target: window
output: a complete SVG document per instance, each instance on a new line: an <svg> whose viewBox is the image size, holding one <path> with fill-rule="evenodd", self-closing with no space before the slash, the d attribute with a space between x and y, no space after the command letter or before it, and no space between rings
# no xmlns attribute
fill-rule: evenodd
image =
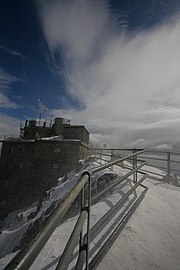
<svg viewBox="0 0 180 270"><path fill-rule="evenodd" d="M19 148L19 152L25 152L25 148Z"/></svg>
<svg viewBox="0 0 180 270"><path fill-rule="evenodd" d="M53 169L58 169L59 167L59 165L57 164L53 164Z"/></svg>
<svg viewBox="0 0 180 270"><path fill-rule="evenodd" d="M54 151L54 153L59 153L60 151L60 149L59 148L55 148Z"/></svg>
<svg viewBox="0 0 180 270"><path fill-rule="evenodd" d="M14 148L8 148L8 153L14 153Z"/></svg>
<svg viewBox="0 0 180 270"><path fill-rule="evenodd" d="M7 163L5 166L5 170L9 170L9 165Z"/></svg>

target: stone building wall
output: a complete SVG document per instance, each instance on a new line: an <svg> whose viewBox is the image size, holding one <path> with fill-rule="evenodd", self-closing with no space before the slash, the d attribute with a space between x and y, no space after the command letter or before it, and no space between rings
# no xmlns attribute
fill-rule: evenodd
<svg viewBox="0 0 180 270"><path fill-rule="evenodd" d="M88 145L80 141L75 141L65 140L61 141L49 140L39 140L23 142L24 141L15 141L4 141L2 149L1 162L0 191L1 205L3 209L2 214L6 215L10 208L12 211L18 208L30 205L31 203L35 201L40 197L44 196L47 190L51 189L53 185L55 185L59 177L61 177L73 169L78 168L80 159L86 158L91 152L91 151Z"/></svg>
<svg viewBox="0 0 180 270"><path fill-rule="evenodd" d="M64 129L64 135L63 133L64 139L70 139L74 140L74 139L83 141L87 143L89 143L89 132L83 127L85 126L76 126L74 125L72 126L68 125L70 126L65 126Z"/></svg>

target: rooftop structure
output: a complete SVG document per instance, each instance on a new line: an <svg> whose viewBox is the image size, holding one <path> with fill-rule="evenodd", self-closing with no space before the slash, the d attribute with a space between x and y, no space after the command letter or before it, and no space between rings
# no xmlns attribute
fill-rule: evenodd
<svg viewBox="0 0 180 270"><path fill-rule="evenodd" d="M23 139L37 139L56 136L62 136L64 140L65 139L79 140L83 141L88 144L89 142L89 133L87 129L82 125L70 125L70 121L63 118L57 117L59 118L55 118L55 122L53 124L49 124L49 126L47 126L47 122L45 121L44 120L43 125L39 124L41 123L35 119L31 120L26 120L25 126L20 128L20 138Z"/></svg>
<svg viewBox="0 0 180 270"><path fill-rule="evenodd" d="M70 125L70 121L67 121L63 118L57 117L55 121L47 126L46 120L42 125L37 119L27 120L26 119L25 126L20 128L20 134L19 138L7 138L1 141L2 145L0 168L0 196L1 200L0 203L4 208L4 216L8 213L9 209L14 210L20 207L23 207L39 199L39 197L44 196L46 191L52 188L56 183L59 177L66 175L70 171L79 167L79 160L86 158L91 153L91 149L89 145L89 131L82 125Z"/></svg>

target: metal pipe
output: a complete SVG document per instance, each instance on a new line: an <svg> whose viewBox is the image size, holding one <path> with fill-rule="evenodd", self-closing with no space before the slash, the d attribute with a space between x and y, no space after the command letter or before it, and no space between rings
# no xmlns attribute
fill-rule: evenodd
<svg viewBox="0 0 180 270"><path fill-rule="evenodd" d="M96 148L95 151L98 150L109 151L113 150L111 151L133 151L133 149L131 148L126 148L128 149L122 148L112 148L108 149ZM145 150L143 148L139 149L140 148L136 148L137 151L140 151ZM150 151L148 150L147 150L148 152Z"/></svg>
<svg viewBox="0 0 180 270"><path fill-rule="evenodd" d="M145 174L125 195L106 213L91 229L90 232L91 237L93 237L95 233L101 229L105 224L109 222L110 218L117 212L119 208L127 199L138 186L143 186L141 187L146 188L142 183L144 180L148 175L149 174ZM85 260L85 255L86 257L85 250L82 250L82 251L79 257L76 265L75 270L81 270L83 267ZM83 242L84 246L87 240L87 236L85 234Z"/></svg>
<svg viewBox="0 0 180 270"><path fill-rule="evenodd" d="M156 175L164 177L163 176L165 175L157 173L147 170L141 169L139 172L139 173L144 172L145 172Z"/></svg>
<svg viewBox="0 0 180 270"><path fill-rule="evenodd" d="M157 173L156 173L149 170L142 169L137 172L139 173L147 173L145 172L156 175L164 177L163 176L165 175ZM122 168L125 168L129 170L132 170L132 167L128 166L122 166ZM176 171L178 170L174 170L174 172L175 171ZM170 170L173 171L173 170L173 169ZM164 169L166 169L165 167Z"/></svg>
<svg viewBox="0 0 180 270"><path fill-rule="evenodd" d="M118 159L109 163L98 167L90 170L91 175L98 172L111 166L116 164L117 163L121 162L135 156L145 152L146 150L147 152L146 148L145 150L138 152L135 153L131 155Z"/></svg>
<svg viewBox="0 0 180 270"><path fill-rule="evenodd" d="M56 268L56 270L65 270L67 269L73 254L75 248L80 234L82 230L84 223L85 220L87 216L87 209L84 209L81 213L72 232L67 244L63 253Z"/></svg>
<svg viewBox="0 0 180 270"><path fill-rule="evenodd" d="M170 182L170 152L168 152L167 155L167 174L168 182Z"/></svg>
<svg viewBox="0 0 180 270"><path fill-rule="evenodd" d="M89 252L90 236L90 219L91 203L91 175L89 175L89 183L88 198L88 211L87 226L87 238L86 253L86 270L89 270Z"/></svg>
<svg viewBox="0 0 180 270"><path fill-rule="evenodd" d="M126 224L144 197L146 192L147 192L148 188L146 186L146 188L140 196L133 205L127 212L126 214L119 223L113 231L111 235L109 236L107 240L103 245L95 256L91 261L89 267L90 270L94 270L96 269L98 264L102 261L103 257L107 254L108 251L111 247L117 238L118 234L119 235Z"/></svg>
<svg viewBox="0 0 180 270"><path fill-rule="evenodd" d="M162 161L167 161L167 159L158 158L145 156L140 156L140 158L148 159Z"/></svg>
<svg viewBox="0 0 180 270"><path fill-rule="evenodd" d="M71 205L77 197L80 192L89 179L89 175L87 174L93 174L109 167L115 164L130 158L137 155L145 152L147 150L143 150L141 151L133 154L116 160L107 164L98 167L93 169L89 172L84 172L85 174L80 178L78 182L69 193L64 200L47 220L44 225L41 231L29 242L25 248L18 253L6 267L5 270L18 269L25 270L29 268L51 235L59 223L60 223L67 212ZM127 177L128 173L126 176Z"/></svg>
<svg viewBox="0 0 180 270"><path fill-rule="evenodd" d="M133 159L133 169L137 168L137 156L134 156ZM136 183L137 181L137 171L135 171L133 175L133 182ZM133 149L133 153L136 153L136 149Z"/></svg>
<svg viewBox="0 0 180 270"><path fill-rule="evenodd" d="M42 230L36 236L25 248L18 253L6 267L4 270L27 270L31 265L53 232L58 224L60 223L67 212L71 205L77 197L79 193L82 189L89 178L88 175L84 175L79 179L78 183L77 183L59 206L52 216L49 217Z"/></svg>
<svg viewBox="0 0 180 270"><path fill-rule="evenodd" d="M180 161L176 161L171 159L171 161L170 159L171 163L178 163L179 165Z"/></svg>
<svg viewBox="0 0 180 270"><path fill-rule="evenodd" d="M93 150L95 151L93 152L100 150L106 151L107 152L112 150L119 151L129 151L127 152L133 151L132 147L131 149L125 149L121 148L119 149L115 148L113 149L109 148L111 149L105 149L97 148ZM158 154L158 153L163 154L167 154L167 151L160 151L147 149L148 154L149 153L153 153ZM180 155L180 153L178 152L171 152L171 154L176 155ZM136 148L137 151L140 151L144 149L138 149Z"/></svg>
<svg viewBox="0 0 180 270"><path fill-rule="evenodd" d="M83 211L84 203L85 205L84 200L85 202L84 193L84 186L83 189L81 191L81 204L80 213ZM80 234L79 243L79 253L80 255L81 246L82 248L83 236L83 227Z"/></svg>
<svg viewBox="0 0 180 270"><path fill-rule="evenodd" d="M102 228L103 225L107 223L107 222L116 212L128 198L132 193L145 179L148 175L149 174L145 174L129 191L125 194L123 196L107 213L91 228L91 235L93 236L98 230Z"/></svg>
<svg viewBox="0 0 180 270"><path fill-rule="evenodd" d="M128 177L134 173L136 171L137 171L146 164L147 164L147 162L143 162L145 163L141 164L136 168L129 172L125 175L121 177L118 178L118 179L105 189L101 191L101 192L96 195L92 197L92 203L93 203L99 199L99 198L105 194L111 189L116 186L123 181Z"/></svg>

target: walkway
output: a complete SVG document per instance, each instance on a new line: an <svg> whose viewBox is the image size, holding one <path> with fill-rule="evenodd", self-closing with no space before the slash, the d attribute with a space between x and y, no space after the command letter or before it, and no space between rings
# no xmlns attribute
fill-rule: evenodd
<svg viewBox="0 0 180 270"><path fill-rule="evenodd" d="M131 218L121 234L98 267L97 270L137 270L180 270L180 192L180 188L176 187L149 179L147 179L144 183L150 188L141 204Z"/></svg>

